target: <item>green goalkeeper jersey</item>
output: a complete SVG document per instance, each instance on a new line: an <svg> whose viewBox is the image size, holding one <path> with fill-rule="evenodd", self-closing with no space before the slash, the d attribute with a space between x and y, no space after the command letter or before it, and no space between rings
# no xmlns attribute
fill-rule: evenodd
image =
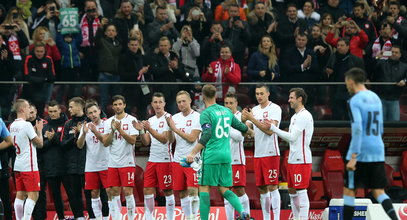
<svg viewBox="0 0 407 220"><path fill-rule="evenodd" d="M235 118L231 110L223 106L216 104L214 104L205 109L202 113L200 117L200 123L202 127L202 138L210 137L208 141L206 142L205 147L202 152L202 158L203 164L212 164L231 163L230 142L229 143L230 135L229 135L231 126L232 127L242 132L246 132L248 129L246 125Z"/></svg>

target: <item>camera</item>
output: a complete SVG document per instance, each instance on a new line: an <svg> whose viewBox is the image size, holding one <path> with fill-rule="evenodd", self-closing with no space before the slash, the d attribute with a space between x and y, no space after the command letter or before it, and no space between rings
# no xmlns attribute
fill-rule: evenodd
<svg viewBox="0 0 407 220"><path fill-rule="evenodd" d="M3 27L7 30L11 30L14 29L14 26L12 25L6 25Z"/></svg>
<svg viewBox="0 0 407 220"><path fill-rule="evenodd" d="M18 17L18 13L12 13L12 17L13 19L17 19Z"/></svg>
<svg viewBox="0 0 407 220"><path fill-rule="evenodd" d="M55 10L55 6L52 6L48 9L52 12L56 11Z"/></svg>
<svg viewBox="0 0 407 220"><path fill-rule="evenodd" d="M233 19L233 21L237 21L240 20L240 16L234 16Z"/></svg>
<svg viewBox="0 0 407 220"><path fill-rule="evenodd" d="M94 8L92 9L88 9L87 8L86 13L92 13L96 12L96 9Z"/></svg>

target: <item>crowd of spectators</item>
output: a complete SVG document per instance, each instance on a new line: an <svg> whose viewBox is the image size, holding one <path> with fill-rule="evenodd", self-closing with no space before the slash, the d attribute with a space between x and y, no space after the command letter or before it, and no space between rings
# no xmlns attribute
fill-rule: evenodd
<svg viewBox="0 0 407 220"><path fill-rule="evenodd" d="M22 86L15 84L5 84L1 86L0 108L2 117L7 118L11 101L17 96L30 99L38 108L40 115L56 89L56 99L60 102L81 94L81 85L63 85L53 88L53 82L58 81L143 82L170 82L164 86L101 84L99 90L101 107L105 109L112 95L121 94L136 98L128 103L140 118L145 118L149 97L153 91L163 92L168 100L167 109L171 114L176 112L175 93L182 88L199 94L199 86L182 85L175 82L204 82L229 83L229 85L219 85L217 97L221 102L226 92L235 91L239 82L344 82L344 73L348 68L357 66L366 69L370 81L395 83L392 85L375 87L388 109L389 117L384 120L399 120L398 102L407 77L406 57L407 47L406 0L367 1L363 0L169 0L50 0L45 2L41 0L7 0L0 4L0 81L24 80L30 82ZM335 106L332 119L347 119L346 102L349 97L344 86L334 86L323 89L312 86L305 86L312 105L318 102L323 92L330 97L328 105ZM79 34L61 34L60 10L67 7L79 8ZM278 89L272 86L272 92Z"/></svg>

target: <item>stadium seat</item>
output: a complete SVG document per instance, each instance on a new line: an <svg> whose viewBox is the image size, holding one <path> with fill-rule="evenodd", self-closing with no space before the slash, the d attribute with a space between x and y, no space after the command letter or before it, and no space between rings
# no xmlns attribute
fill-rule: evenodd
<svg viewBox="0 0 407 220"><path fill-rule="evenodd" d="M224 206L224 200L223 195L222 197L218 191L217 187L211 187L210 194L210 198L211 206Z"/></svg>
<svg viewBox="0 0 407 220"><path fill-rule="evenodd" d="M251 209L261 209L260 198L259 192L257 188L255 180L255 176L254 171L248 172L247 170L246 175L246 185L245 189L247 194L249 198L250 204Z"/></svg>
<svg viewBox="0 0 407 220"><path fill-rule="evenodd" d="M388 186L392 186L395 185L394 182L393 173L394 175L394 168L390 166L391 165L385 163L385 168L387 183L388 181Z"/></svg>
<svg viewBox="0 0 407 220"><path fill-rule="evenodd" d="M311 179L307 191L310 203L310 208L313 209L323 209L327 207L327 201L319 198L316 198L317 193L318 189Z"/></svg>
<svg viewBox="0 0 407 220"><path fill-rule="evenodd" d="M281 181L283 182L287 182L287 168L288 162L289 150L287 150L283 152L282 156L282 160L280 164L280 171Z"/></svg>
<svg viewBox="0 0 407 220"><path fill-rule="evenodd" d="M137 206L144 206L144 195L143 191L144 185L144 180L143 175L144 177L144 172L142 168L140 166L136 165L135 177L134 178L135 183L133 188L133 192Z"/></svg>
<svg viewBox="0 0 407 220"><path fill-rule="evenodd" d="M325 194L329 199L336 198L342 198L343 194L344 178L344 163L341 155L338 150L333 150L327 149L324 154L323 159L320 166L324 185L324 190Z"/></svg>
<svg viewBox="0 0 407 220"><path fill-rule="evenodd" d="M402 154L401 162L400 167L400 172L402 180L403 187L406 189L407 189L407 151L404 151Z"/></svg>

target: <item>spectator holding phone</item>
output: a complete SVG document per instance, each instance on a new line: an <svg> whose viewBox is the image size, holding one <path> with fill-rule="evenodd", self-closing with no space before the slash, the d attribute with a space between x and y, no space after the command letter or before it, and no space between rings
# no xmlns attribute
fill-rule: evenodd
<svg viewBox="0 0 407 220"><path fill-rule="evenodd" d="M156 9L155 19L154 22L150 23L147 28L148 37L150 45L150 48L153 49L157 47L160 38L165 36L169 39L171 44L176 41L176 40L179 36L179 32L178 31L174 26L174 22L168 19L168 11L166 7L158 6Z"/></svg>
<svg viewBox="0 0 407 220"><path fill-rule="evenodd" d="M31 28L32 33L37 27L44 26L42 27L47 27L50 33L48 36L54 40L56 39L56 34L59 23L60 23L59 18L59 11L55 2L50 0L46 2L45 6L41 7L38 9L36 17L34 18L34 22Z"/></svg>
<svg viewBox="0 0 407 220"><path fill-rule="evenodd" d="M10 9L5 17L4 23L12 24L16 24L20 26L21 29L29 40L30 37L27 24L24 20L20 9L16 7L14 7L10 8Z"/></svg>
<svg viewBox="0 0 407 220"><path fill-rule="evenodd" d="M30 52L34 49L35 44L40 43L44 44L46 48L46 55L51 57L54 63L60 60L61 56L56 44L54 40L50 37L50 33L48 29L46 27L40 26L42 27L39 27L34 31L32 40L33 42L34 43L29 46L29 50Z"/></svg>

